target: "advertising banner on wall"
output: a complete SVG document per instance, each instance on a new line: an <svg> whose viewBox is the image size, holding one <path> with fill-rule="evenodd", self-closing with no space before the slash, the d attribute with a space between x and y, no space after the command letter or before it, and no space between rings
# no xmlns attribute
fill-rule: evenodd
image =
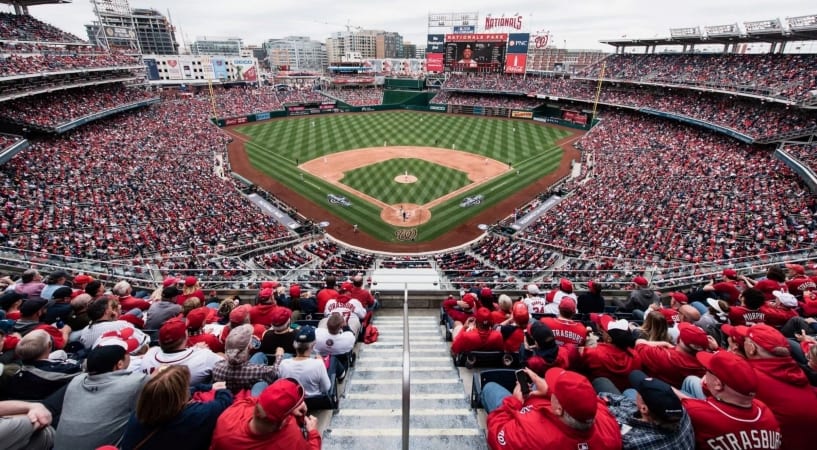
<svg viewBox="0 0 817 450"><path fill-rule="evenodd" d="M510 54L510 53L506 55L505 73L512 74L524 74L526 70L526 66L527 54Z"/></svg>
<svg viewBox="0 0 817 450"><path fill-rule="evenodd" d="M182 75L185 80L189 80L194 79L194 71L196 66L192 57L180 57L179 59L182 71Z"/></svg>
<svg viewBox="0 0 817 450"><path fill-rule="evenodd" d="M244 58L234 58L232 61L236 81L257 81L258 77L257 70L254 59Z"/></svg>
<svg viewBox="0 0 817 450"><path fill-rule="evenodd" d="M159 73L157 63L155 59L143 59L144 63L146 67L148 79L151 80L159 80Z"/></svg>
<svg viewBox="0 0 817 450"><path fill-rule="evenodd" d="M528 50L530 35L527 33L511 33L508 38L508 42L507 51L508 54L527 54Z"/></svg>
<svg viewBox="0 0 817 450"><path fill-rule="evenodd" d="M228 78L227 71L227 62L225 58L217 57L211 57L211 63L214 75L214 79L225 80Z"/></svg>
<svg viewBox="0 0 817 450"><path fill-rule="evenodd" d="M165 64L167 79L172 80L182 80L182 71L180 61L177 59L173 58L171 59L167 59Z"/></svg>
<svg viewBox="0 0 817 450"><path fill-rule="evenodd" d="M445 34L429 34L427 39L426 58L426 67L427 71L440 73L443 72L444 68L443 62L445 42Z"/></svg>

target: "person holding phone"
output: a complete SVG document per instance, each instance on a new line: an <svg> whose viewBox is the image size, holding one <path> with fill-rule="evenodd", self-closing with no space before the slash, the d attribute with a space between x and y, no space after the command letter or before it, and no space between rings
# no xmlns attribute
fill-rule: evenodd
<svg viewBox="0 0 817 450"><path fill-rule="evenodd" d="M543 379L528 367L517 373L517 382L512 393L496 383L489 383L483 388L481 400L487 411L488 445L493 449L566 448L601 448L613 450L622 448L622 441L618 423L597 395L590 382L581 374L559 368L550 368ZM528 384L532 389L527 396L523 394L523 384Z"/></svg>

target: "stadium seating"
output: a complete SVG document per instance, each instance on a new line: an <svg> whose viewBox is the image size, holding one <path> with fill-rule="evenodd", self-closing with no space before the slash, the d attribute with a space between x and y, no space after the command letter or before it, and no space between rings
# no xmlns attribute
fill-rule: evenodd
<svg viewBox="0 0 817 450"><path fill-rule="evenodd" d="M0 39L7 40L32 41L37 42L82 43L85 41L72 34L63 31L51 25L41 21L29 15L18 15L7 13L0 13Z"/></svg>

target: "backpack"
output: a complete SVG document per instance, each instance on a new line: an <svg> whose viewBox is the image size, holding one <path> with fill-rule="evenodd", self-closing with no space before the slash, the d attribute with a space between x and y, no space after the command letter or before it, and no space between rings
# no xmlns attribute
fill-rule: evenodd
<svg viewBox="0 0 817 450"><path fill-rule="evenodd" d="M379 332L377 328L373 325L369 325L366 329L364 337L364 344L370 344L376 342L379 336Z"/></svg>

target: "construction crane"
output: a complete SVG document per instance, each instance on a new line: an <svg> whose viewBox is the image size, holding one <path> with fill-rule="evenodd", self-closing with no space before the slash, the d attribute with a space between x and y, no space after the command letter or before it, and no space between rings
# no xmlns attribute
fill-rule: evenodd
<svg viewBox="0 0 817 450"><path fill-rule="evenodd" d="M327 22L315 21L315 23L324 24L322 25L338 26L345 27L347 31L347 32L351 32L353 30L357 31L361 31L365 28L359 26L355 26L351 25L350 20L351 19L347 19L347 23L346 24L342 24Z"/></svg>

